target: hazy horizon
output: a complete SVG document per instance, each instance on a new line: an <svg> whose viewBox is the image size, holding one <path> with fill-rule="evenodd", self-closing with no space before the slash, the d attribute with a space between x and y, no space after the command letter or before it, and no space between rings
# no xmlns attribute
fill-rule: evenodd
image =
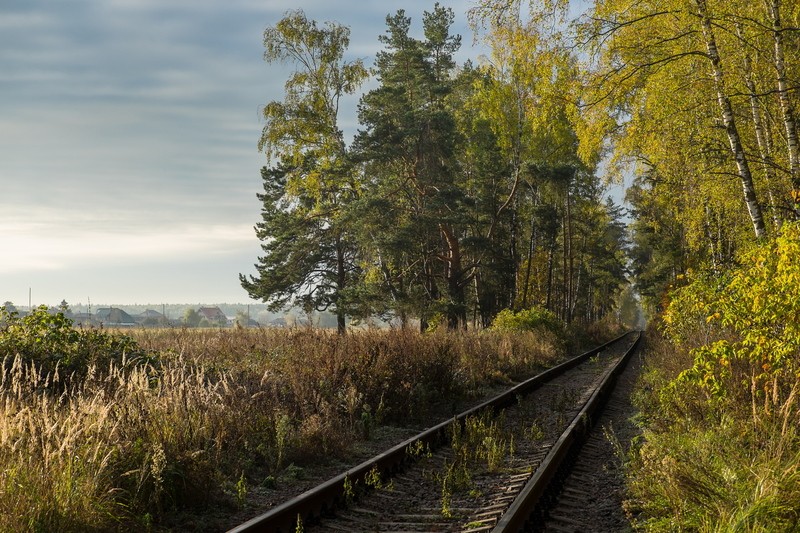
<svg viewBox="0 0 800 533"><path fill-rule="evenodd" d="M261 246L252 228L260 220L260 206L256 196L262 189L260 169L267 161L256 149L262 127L259 110L270 101L283 99L287 68L263 62L262 30L278 21L288 9L303 8L310 19L335 21L352 28L349 57L360 57L370 64L381 47L377 37L385 32L385 16L403 7L419 32L423 11L433 9L434 1L391 1L367 5L350 0L337 3L235 0L227 2L172 0L88 0L78 3L55 3L42 0L7 0L0 8L0 175L4 191L0 199L0 248L6 251L0 266L0 300L27 306L29 288L34 302L139 302L186 301L255 303L239 285L238 273L253 274ZM444 3L457 14L453 31L464 35L459 61L477 57L466 22L467 0ZM340 121L348 136L355 132L357 96L345 101Z"/></svg>

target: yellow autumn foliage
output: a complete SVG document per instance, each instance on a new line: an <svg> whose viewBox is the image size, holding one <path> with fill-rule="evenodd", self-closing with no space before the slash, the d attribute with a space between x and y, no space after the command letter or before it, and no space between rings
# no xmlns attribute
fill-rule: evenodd
<svg viewBox="0 0 800 533"><path fill-rule="evenodd" d="M800 372L800 223L786 223L778 237L754 247L742 255L738 266L721 277L696 277L686 286L676 291L664 317L664 329L674 342L680 343L685 341L691 332L697 335L699 322L706 341L692 351L695 361L694 366L682 374L682 379L696 380L720 395L726 392L725 378L730 374L727 361L738 361L750 366L762 384L771 383L783 376L792 378Z"/></svg>

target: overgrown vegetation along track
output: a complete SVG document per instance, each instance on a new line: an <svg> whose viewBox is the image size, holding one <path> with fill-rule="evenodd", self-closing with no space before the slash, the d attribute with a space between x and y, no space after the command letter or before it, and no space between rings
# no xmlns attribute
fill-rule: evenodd
<svg viewBox="0 0 800 533"><path fill-rule="evenodd" d="M547 509L543 520L535 525L536 530L555 533L582 531L623 531L632 529L621 503L626 496L625 477L621 474L622 464L621 454L627 454L631 443L642 431L630 417L635 410L632 404L632 396L640 373L642 362L639 357L634 357L619 376L614 390L590 431L577 456L569 462L569 473L559 480L559 487L554 491L557 495Z"/></svg>
<svg viewBox="0 0 800 533"><path fill-rule="evenodd" d="M306 531L490 531L500 522L505 530L512 530L525 521L557 469L556 461L567 456L567 450L556 448L577 442L591 415L584 409L589 404L599 405L604 397L598 390L609 391L608 379L638 340L638 334L628 334L551 369L462 414L394 447L372 459L232 530L236 532L267 531L294 531L300 521ZM452 445L434 451L445 442ZM508 515L509 507L517 514ZM527 495L524 502L517 497Z"/></svg>

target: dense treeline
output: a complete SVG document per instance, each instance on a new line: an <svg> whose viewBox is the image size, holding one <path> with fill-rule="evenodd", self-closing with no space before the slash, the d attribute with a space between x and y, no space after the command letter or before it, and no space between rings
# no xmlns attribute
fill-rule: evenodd
<svg viewBox="0 0 800 533"><path fill-rule="evenodd" d="M345 61L349 30L331 22L320 27L298 10L265 31L266 60L291 63L297 69L287 82L285 99L265 106L266 122L260 144L272 165L261 170L264 182L262 221L256 226L264 253L257 265L258 275L240 279L250 296L268 301L276 308L295 303L308 310L330 310L338 315L341 332L346 318L391 317L405 326L415 319L423 330L441 324L449 328L486 327L501 309L546 308L568 323L589 323L609 314L626 279L625 260L626 236L622 210L607 199L595 171L600 153L582 150L576 133L581 119L572 94L578 83L575 57L544 42L524 42L524 34L512 28L496 27L486 37L494 53L486 65L456 64L454 57L462 38L450 33L454 12L438 5L422 16L423 38L411 37L412 20L402 10L386 18L387 31L378 38L383 46L369 72L360 61ZM358 108L360 129L349 146L337 122L341 97L354 92L371 73L378 86L362 96Z"/></svg>
<svg viewBox="0 0 800 533"><path fill-rule="evenodd" d="M737 254L754 241L778 235L784 222L797 219L800 196L800 145L797 116L800 69L800 5L782 0L741 1L677 0L653 3L630 0L600 0L586 4L583 14L567 1L480 0L469 14L475 28L494 52L489 75L498 85L493 98L483 100L481 108L495 134L506 158L513 170L525 170L529 160L593 171L601 159L608 179L632 178L627 199L633 207L632 264L638 291L652 311L664 307L668 287L688 271L708 269L718 273L736 263ZM561 189L562 202L541 202L567 212L575 192ZM532 224L541 248L549 229L546 223ZM559 231L570 229L557 215L546 214L544 221L560 220ZM569 283L561 281L559 291L570 293ZM576 246L567 236L563 249Z"/></svg>
<svg viewBox="0 0 800 533"><path fill-rule="evenodd" d="M590 12L574 27L592 55L584 74L587 90L584 97L597 128L613 146L613 162L635 171L635 183L627 196L634 209L634 267L640 292L652 309L663 308L667 288L689 270L710 270L718 274L736 263L738 254L754 241L778 235L784 222L797 219L800 184L800 159L798 155L797 90L800 73L800 35L798 28L800 5L779 0L715 2L705 0L671 1L653 4L620 0L596 2Z"/></svg>
<svg viewBox="0 0 800 533"><path fill-rule="evenodd" d="M636 289L656 320L649 342L648 360L638 397L644 438L633 445L627 462L629 495L626 504L634 529L649 531L797 531L800 526L800 424L799 380L800 254L800 146L797 117L800 76L800 4L783 0L740 1L684 0L645 2L634 0L599 0L589 3L585 13L571 21L568 1L481 0L472 15L485 29L518 28L521 43L548 43L552 49L572 49L581 90L574 92L578 117L573 118L580 156L589 162L593 153L606 156L610 175L629 173L634 182L627 192L633 215L631 265Z"/></svg>

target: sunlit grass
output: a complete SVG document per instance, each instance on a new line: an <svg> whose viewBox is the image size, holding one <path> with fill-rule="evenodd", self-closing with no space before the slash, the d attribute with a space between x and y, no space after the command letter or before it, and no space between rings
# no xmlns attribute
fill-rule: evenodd
<svg viewBox="0 0 800 533"><path fill-rule="evenodd" d="M630 495L626 505L637 529L645 531L759 532L797 531L800 526L800 401L797 394L800 382L783 384L780 404L769 410L763 409L764 390L751 389L747 368L734 368L729 385L741 387L741 392L722 399L711 399L697 387L672 381L680 370L693 362L686 352L665 343L655 335L650 335L648 365L638 399L645 429L643 443L632 452L628 473Z"/></svg>
<svg viewBox="0 0 800 533"><path fill-rule="evenodd" d="M137 364L91 352L84 370L68 379L58 370L44 370L37 360L58 361L56 342L52 358L37 352L33 362L21 347L7 352L0 373L0 531L82 531L156 527L178 511L200 512L209 505L235 507L243 505L247 487L272 477L291 464L304 465L323 457L344 456L356 440L369 437L373 427L425 420L436 401L448 408L459 398L469 401L493 383L523 378L563 356L560 340L542 334L442 333L424 335L401 331L363 331L341 336L314 329L279 330L275 329L169 329L125 331L133 338L124 345L137 353ZM86 331L77 337L63 330L62 335L78 346L96 334ZM4 336L22 335L20 328L0 332ZM59 334L60 323L48 326L51 334ZM29 346L15 340L4 346Z"/></svg>

